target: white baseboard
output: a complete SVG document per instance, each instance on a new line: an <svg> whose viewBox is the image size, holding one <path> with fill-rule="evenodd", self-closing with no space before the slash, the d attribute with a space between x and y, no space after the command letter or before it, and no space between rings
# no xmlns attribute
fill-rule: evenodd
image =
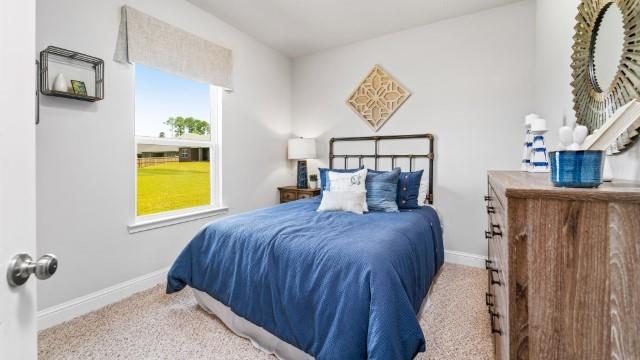
<svg viewBox="0 0 640 360"><path fill-rule="evenodd" d="M480 268L485 268L485 261L488 257L475 254L449 250L445 250L445 261L450 263L463 265Z"/></svg>
<svg viewBox="0 0 640 360"><path fill-rule="evenodd" d="M169 268L165 268L130 280L84 296L38 311L37 316L38 329L42 330L99 309L105 306L123 299L136 293L152 287L165 280ZM484 268L485 256L450 250L445 250L445 261L451 263L480 268Z"/></svg>
<svg viewBox="0 0 640 360"><path fill-rule="evenodd" d="M109 287L87 295L74 299L68 301L37 312L37 320L38 330L42 330L61 323L67 321L128 297L136 293L152 287L166 280L166 276L169 268L165 268Z"/></svg>

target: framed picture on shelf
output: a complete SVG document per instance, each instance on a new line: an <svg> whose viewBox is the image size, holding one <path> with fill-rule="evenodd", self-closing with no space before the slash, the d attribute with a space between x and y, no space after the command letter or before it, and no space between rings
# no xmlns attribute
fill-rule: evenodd
<svg viewBox="0 0 640 360"><path fill-rule="evenodd" d="M86 87L84 82L76 80L71 80L71 83L73 91L76 95L82 95L87 96L87 92Z"/></svg>

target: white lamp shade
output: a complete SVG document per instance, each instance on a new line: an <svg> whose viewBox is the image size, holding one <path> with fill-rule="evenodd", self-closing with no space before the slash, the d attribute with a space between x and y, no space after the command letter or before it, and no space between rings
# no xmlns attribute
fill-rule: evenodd
<svg viewBox="0 0 640 360"><path fill-rule="evenodd" d="M294 160L298 160L313 159L316 157L316 148L315 139L303 138L297 138L293 139L288 139L288 159Z"/></svg>

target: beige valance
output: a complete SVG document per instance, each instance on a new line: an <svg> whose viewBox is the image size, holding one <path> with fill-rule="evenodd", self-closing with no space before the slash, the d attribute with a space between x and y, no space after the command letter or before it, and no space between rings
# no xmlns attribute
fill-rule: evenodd
<svg viewBox="0 0 640 360"><path fill-rule="evenodd" d="M115 57L116 61L132 63L139 62L154 67L194 80L208 83L228 89L232 89L232 51L154 18L128 6L123 6Z"/></svg>

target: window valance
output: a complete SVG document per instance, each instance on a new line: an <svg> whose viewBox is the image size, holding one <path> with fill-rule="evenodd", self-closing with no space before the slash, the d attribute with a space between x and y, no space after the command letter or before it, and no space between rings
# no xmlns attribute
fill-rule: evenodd
<svg viewBox="0 0 640 360"><path fill-rule="evenodd" d="M228 89L232 89L232 51L154 18L128 6L123 6L115 57L116 61L132 63L139 62L194 80L208 83Z"/></svg>

